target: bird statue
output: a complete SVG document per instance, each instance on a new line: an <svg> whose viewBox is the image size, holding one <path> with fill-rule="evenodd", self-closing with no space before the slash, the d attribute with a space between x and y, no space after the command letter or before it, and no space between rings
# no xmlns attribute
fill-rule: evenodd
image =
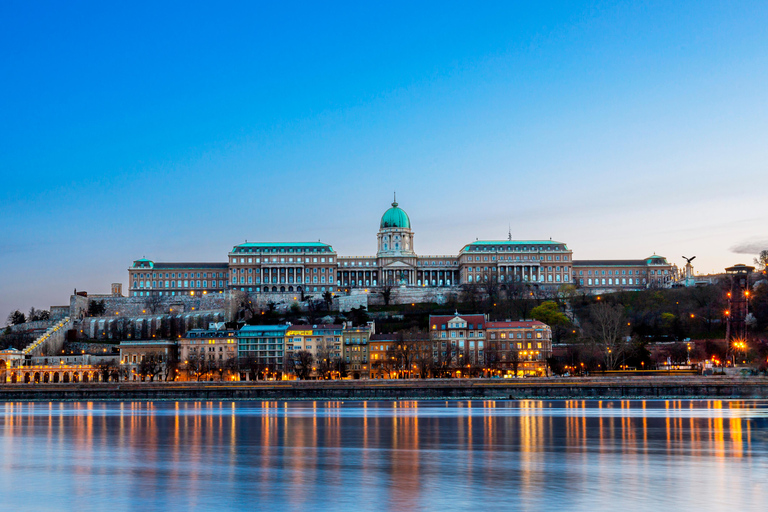
<svg viewBox="0 0 768 512"><path fill-rule="evenodd" d="M688 258L684 256L682 256L687 262L688 264L692 263L690 262L696 258L696 256L694 256L690 258Z"/></svg>

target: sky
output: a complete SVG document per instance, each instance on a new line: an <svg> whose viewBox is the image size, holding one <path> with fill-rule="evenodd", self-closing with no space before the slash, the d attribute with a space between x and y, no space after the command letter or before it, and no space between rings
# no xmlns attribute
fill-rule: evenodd
<svg viewBox="0 0 768 512"><path fill-rule="evenodd" d="M575 259L642 258L657 253L682 266L682 256L696 256L695 271L705 274L739 262L750 263L759 250L768 248L768 6L767 2L423 2L37 2L4 0L0 6L0 321L12 310L67 304L73 289L106 294L112 281L127 284L127 267L139 257L162 261L226 261L228 250L242 241L324 241L342 255L375 255L378 222L394 196L411 218L417 254L454 254L474 239L553 239L567 243Z"/></svg>

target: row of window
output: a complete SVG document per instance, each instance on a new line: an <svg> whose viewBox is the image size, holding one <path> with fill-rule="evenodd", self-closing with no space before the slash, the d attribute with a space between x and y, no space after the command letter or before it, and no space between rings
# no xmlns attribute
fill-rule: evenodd
<svg viewBox="0 0 768 512"><path fill-rule="evenodd" d="M256 275L261 273L275 275L279 273L280 275L290 274L292 269L268 268L257 268L255 271ZM244 269L246 268L241 268L239 269L232 269L232 275L240 273L243 274L247 273L251 274L255 272L253 268ZM318 273L318 267L310 268L303 269L307 273ZM302 268L295 268L295 274L299 275L302 273ZM319 267L319 273L326 273L326 267ZM332 274L334 270L329 268L327 273Z"/></svg>
<svg viewBox="0 0 768 512"><path fill-rule="evenodd" d="M210 272L211 276L208 276L208 272L199 273L190 272L192 273L184 272L186 273L178 272L178 278L207 278L209 277L213 278L226 277L224 272L217 273L215 272ZM161 278L165 277L167 279L177 277L176 273L167 273L163 276L162 272L158 273L154 272L151 275L151 279ZM134 273L133 275L134 279L150 279L150 273Z"/></svg>
<svg viewBox="0 0 768 512"><path fill-rule="evenodd" d="M234 257L230 259L232 264L258 263L262 263L261 258L257 257L255 258L251 257L245 258L244 257L238 258ZM308 263L312 262L317 263L325 263L326 261L326 257L312 257L314 258L307 257L303 258L298 256L295 260L296 263ZM285 257L276 258L278 257L266 258L262 258L264 263L294 263L294 257L287 257L287 262ZM327 257L327 262L332 263L334 259L331 257Z"/></svg>
<svg viewBox="0 0 768 512"><path fill-rule="evenodd" d="M499 338L502 339L508 338L511 339L515 338L522 339L523 337L523 332L516 332L518 333L510 332L499 332ZM530 331L526 331L524 336L528 339L532 339L534 333ZM537 330L535 333L537 339L541 339L543 337L543 333ZM497 333L491 332L489 335L491 340L496 339Z"/></svg>
<svg viewBox="0 0 768 512"><path fill-rule="evenodd" d="M506 256L508 257L501 256L498 261L521 261L521 256L516 256L514 260L512 256ZM545 257L542 255L537 258L536 256L530 256L530 261L545 261ZM481 261L481 256L475 256L473 261L473 256L469 256L466 260L470 262L475 261ZM561 255L554 255L554 261L561 261ZM569 257L566 255L562 255L562 261L569 261ZM553 255L547 255L546 260L549 261L553 261ZM529 256L525 254L522 258L522 261L528 261ZM491 256L490 259L492 262L497 260L496 256ZM482 261L489 261L489 257L488 256L484 256Z"/></svg>
<svg viewBox="0 0 768 512"><path fill-rule="evenodd" d="M495 252L508 252L512 251L516 252L525 251L537 251L537 246L512 246L514 247L506 246L481 246L473 245L468 249L472 251ZM567 250L565 246L558 246L548 245L546 246L538 246L538 251L550 251Z"/></svg>
<svg viewBox="0 0 768 512"><path fill-rule="evenodd" d="M621 278L621 283L619 278L615 278L615 283L613 278L595 278L593 283L593 278L587 278L587 286L596 285L637 285L641 284L640 278ZM584 286L584 278L579 279L579 284ZM647 284L647 278L642 278L642 284Z"/></svg>
<svg viewBox="0 0 768 512"><path fill-rule="evenodd" d="M312 248L308 247L270 248L236 247L233 252L242 253L319 253L323 253L332 252L329 247Z"/></svg>
<svg viewBox="0 0 768 512"><path fill-rule="evenodd" d="M569 282L569 274L557 274L553 276L553 274L538 274L538 280L534 272L534 276L529 277L527 273L523 275L523 281L542 282L540 283L549 282ZM488 281L488 275L479 275L474 276L471 274L467 276L467 283ZM503 282L505 276L503 275L498 278ZM514 280L510 277L509 281Z"/></svg>
<svg viewBox="0 0 768 512"><path fill-rule="evenodd" d="M294 281L298 284L305 283L305 284L316 283L326 284L326 276L322 275L318 281L318 276L307 276L304 278L297 276ZM247 277L247 282L245 276L241 276L238 283L238 277L233 277L231 283L234 285L241 284L261 284L261 279L258 277L254 279L251 275ZM293 283L295 278L291 277L287 279L284 277L279 278L277 277L273 277L271 283L273 284L280 284ZM333 276L328 276L328 284L332 283ZM270 281L266 277L264 283L269 285Z"/></svg>
<svg viewBox="0 0 768 512"><path fill-rule="evenodd" d="M195 281L189 280L181 280L177 281L174 280L170 281L133 281L133 288L181 288L208 288L208 280L199 280ZM224 281L211 281L211 287L215 288L217 286L220 288L224 286Z"/></svg>

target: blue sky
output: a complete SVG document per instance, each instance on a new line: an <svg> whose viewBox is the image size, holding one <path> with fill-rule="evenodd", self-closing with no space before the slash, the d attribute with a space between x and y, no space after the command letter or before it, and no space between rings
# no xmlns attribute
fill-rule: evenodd
<svg viewBox="0 0 768 512"><path fill-rule="evenodd" d="M242 241L323 240L344 255L373 255L380 214L390 205L393 189L412 220L419 254L454 254L474 238L505 239L510 225L514 238L566 241L576 258L641 258L657 252L680 264L683 256L697 255L696 271L707 272L738 262L750 262L758 248L768 248L765 180L768 150L768 4L764 2L509 2L194 3L12 2L0 3L0 236L0 312L66 303L73 288L106 293L111 282L125 282L131 260L144 256L160 261L224 261L231 246Z"/></svg>

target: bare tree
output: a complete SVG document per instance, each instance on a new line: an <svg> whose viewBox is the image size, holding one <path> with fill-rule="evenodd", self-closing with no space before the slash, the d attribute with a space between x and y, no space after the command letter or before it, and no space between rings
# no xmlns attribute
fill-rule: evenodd
<svg viewBox="0 0 768 512"><path fill-rule="evenodd" d="M483 354L483 367L489 370L492 376L493 371L497 369L501 361L501 356L499 351L495 342L494 342L485 347Z"/></svg>
<svg viewBox="0 0 768 512"><path fill-rule="evenodd" d="M307 380L311 375L313 368L314 357L312 353L306 350L299 350L294 355L294 370L298 378L302 380Z"/></svg>
<svg viewBox="0 0 768 512"><path fill-rule="evenodd" d="M247 292L236 290L232 290L229 299L227 302L227 317L229 321L238 322L246 322L254 318L257 314L253 301L253 300Z"/></svg>
<svg viewBox="0 0 768 512"><path fill-rule="evenodd" d="M161 355L154 353L150 353L144 355L138 366L138 373L145 379L149 378L149 381L154 381L155 377L163 371L165 367L165 365Z"/></svg>
<svg viewBox="0 0 768 512"><path fill-rule="evenodd" d="M391 282L390 282L383 287L381 292L379 293L381 294L385 304L385 306L389 306L392 296L392 289Z"/></svg>
<svg viewBox="0 0 768 512"><path fill-rule="evenodd" d="M623 308L619 305L611 305L605 302L600 302L590 306L590 320L584 324L586 337L605 351L607 369L615 369L627 349L626 339L628 328Z"/></svg>
<svg viewBox="0 0 768 512"><path fill-rule="evenodd" d="M149 313L154 314L162 310L163 303L162 299L157 292L153 292L146 298L145 303L145 310L151 312Z"/></svg>
<svg viewBox="0 0 768 512"><path fill-rule="evenodd" d="M412 328L402 332L403 345L405 350L404 355L409 356L404 361L408 366L408 372L412 369L416 369L420 378L427 378L430 374L434 367L434 363L433 344L427 332L416 328Z"/></svg>
<svg viewBox="0 0 768 512"><path fill-rule="evenodd" d="M193 351L188 357L184 364L184 368L190 377L194 377L198 381L210 371L210 366L205 353L199 354Z"/></svg>
<svg viewBox="0 0 768 512"><path fill-rule="evenodd" d="M315 357L317 372L322 379L328 379L333 371L333 365L334 357L333 350L334 346L332 341L330 342L325 339L327 338L323 338L317 342L316 351L316 359Z"/></svg>
<svg viewBox="0 0 768 512"><path fill-rule="evenodd" d="M115 359L107 359L99 362L95 365L96 368L100 374L103 382L107 382L120 379L120 366Z"/></svg>

